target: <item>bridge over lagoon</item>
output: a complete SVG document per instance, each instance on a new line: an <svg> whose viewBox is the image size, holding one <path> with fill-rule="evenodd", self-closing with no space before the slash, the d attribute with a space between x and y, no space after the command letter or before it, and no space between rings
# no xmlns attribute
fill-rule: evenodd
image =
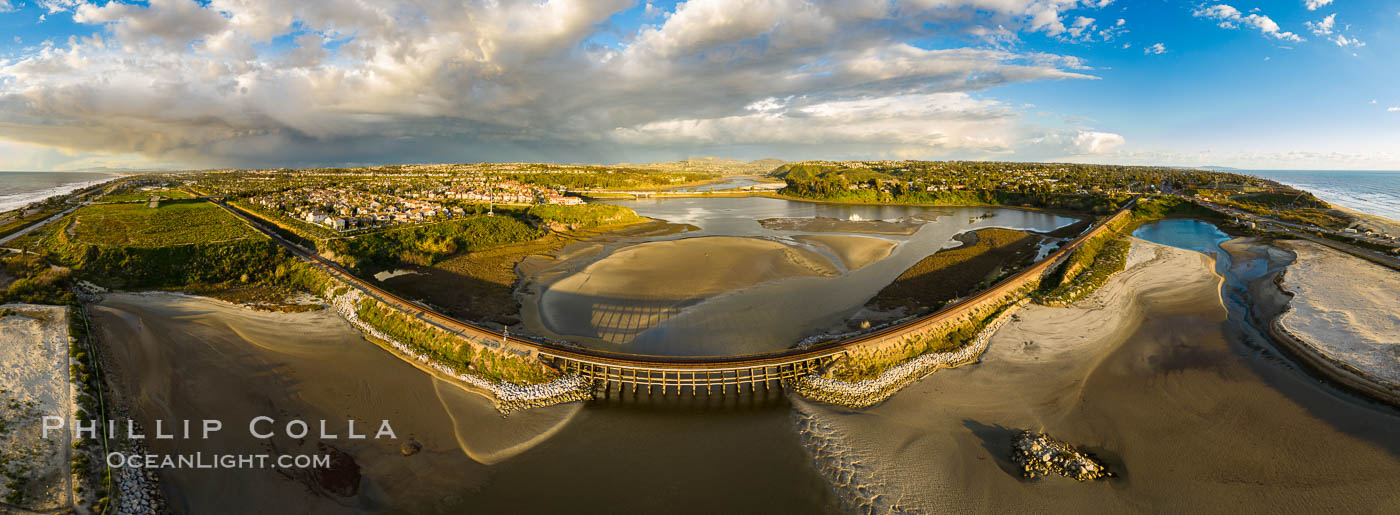
<svg viewBox="0 0 1400 515"><path fill-rule="evenodd" d="M726 356L659 356L618 353L538 340L521 339L449 317L430 308L400 297L354 275L337 264L285 239L252 214L217 200L216 204L242 219L293 253L374 299L429 324L458 335L477 346L534 358L562 372L583 375L608 392L614 386L621 391L666 395L673 391L678 395L686 388L694 396L703 389L706 394L748 394L778 386L785 380L817 372L840 357L856 353L875 355L894 353L908 340L962 323L1005 303L1007 298L1023 292L1026 286L1036 284L1066 259L1072 251L1127 216L1134 202L1129 203L1044 259L1004 279L987 290L910 321L856 337L766 353Z"/></svg>

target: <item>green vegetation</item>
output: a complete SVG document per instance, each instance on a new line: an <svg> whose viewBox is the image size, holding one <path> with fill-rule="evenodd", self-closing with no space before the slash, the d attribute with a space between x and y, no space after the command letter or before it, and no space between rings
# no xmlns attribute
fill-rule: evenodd
<svg viewBox="0 0 1400 515"><path fill-rule="evenodd" d="M30 254L14 254L0 258L0 278L0 303L61 304L73 303L73 294L68 291L72 280L72 271L67 267L51 266L38 256Z"/></svg>
<svg viewBox="0 0 1400 515"><path fill-rule="evenodd" d="M1067 305L1086 297L1103 285L1115 274L1124 269L1131 244L1123 235L1112 231L1108 231L1087 242L1072 252L1068 260L1051 278L1043 283L1043 289L1035 294L1035 299L1041 304L1055 306Z"/></svg>
<svg viewBox="0 0 1400 515"><path fill-rule="evenodd" d="M1177 196L1163 196L1161 197L1140 199L1132 208L1131 215L1134 221L1139 223L1147 221L1169 218L1197 218L1216 221L1222 220L1222 216L1213 210L1203 207Z"/></svg>
<svg viewBox="0 0 1400 515"><path fill-rule="evenodd" d="M194 197L188 193L179 189L167 188L161 188L148 191L144 191L137 189L129 188L112 192L103 196L100 200L104 202L115 203L139 203L143 204L149 201L152 196L160 197L162 201L170 200L189 199Z"/></svg>
<svg viewBox="0 0 1400 515"><path fill-rule="evenodd" d="M254 230L213 204L203 201L173 201L161 203L158 208L149 208L142 204L110 204L87 206L74 213L76 220L72 227L75 242L92 245L149 248L231 241L250 237L256 234Z"/></svg>
<svg viewBox="0 0 1400 515"><path fill-rule="evenodd" d="M967 243L957 248L941 250L923 259L907 270L872 299L871 303L876 309L883 310L905 307L910 314L938 309L953 299L965 296L990 286L1012 269L1030 262L1035 256L1035 245L1040 238L1022 231L992 228L960 236Z"/></svg>
<svg viewBox="0 0 1400 515"><path fill-rule="evenodd" d="M1329 205L1307 192L1290 188L1265 191L1240 192L1233 189L1225 188L1220 189L1201 188L1194 190L1197 196L1226 206L1256 214L1298 224L1309 225L1333 229L1341 229L1346 227L1352 222L1348 218L1334 213Z"/></svg>
<svg viewBox="0 0 1400 515"><path fill-rule="evenodd" d="M351 239L338 239L327 242L325 249L333 254L338 261L348 266L359 267L372 265L391 266L401 263L429 265L454 254L506 244L532 240L545 235L544 231L515 216L486 216L482 215L423 225L408 226L367 234Z"/></svg>
<svg viewBox="0 0 1400 515"><path fill-rule="evenodd" d="M200 201L175 201L155 209L129 204L92 205L80 209L71 216L24 237L19 243L55 265L70 268L75 276L106 287L130 289L153 288L178 288L225 283L247 284L259 282L271 274L288 255L270 240L212 204Z"/></svg>
<svg viewBox="0 0 1400 515"><path fill-rule="evenodd" d="M1068 209L1088 212L1105 213L1116 209L1127 197L1127 189L1106 192L1100 187L1092 191L1069 186L1057 176L1028 175L1022 172L998 174L970 174L932 166L951 163L904 162L892 163L881 162L878 166L868 163L860 167L843 167L830 164L789 164L779 168L774 174L783 177L787 184L779 193L786 196L831 202L942 205L1001 205ZM1140 189L1149 187L1134 182Z"/></svg>
<svg viewBox="0 0 1400 515"><path fill-rule="evenodd" d="M632 210L625 207L607 204L592 203L573 206L551 205L536 205L528 209L527 214L548 223L556 223L566 225L573 229L589 229L603 226L616 225L638 222L644 220Z"/></svg>
<svg viewBox="0 0 1400 515"><path fill-rule="evenodd" d="M356 313L361 320L400 342L459 373L469 373L494 382L507 382L517 384L540 384L553 379L543 366L536 362L512 355L487 351L476 351L455 334L429 325L400 311L386 307L371 299L361 299Z"/></svg>
<svg viewBox="0 0 1400 515"><path fill-rule="evenodd" d="M1011 293L997 302L971 315L968 320L958 323L951 323L922 334L907 338L895 348L879 352L864 352L855 348L827 372L830 378L848 382L857 382L877 378L892 367L898 366L925 354L956 351L973 342L988 325L1032 289L1033 285Z"/></svg>
<svg viewBox="0 0 1400 515"><path fill-rule="evenodd" d="M74 304L69 311L69 333L71 337L69 349L71 380L78 389L74 401L77 406L76 419L104 421L107 415L102 402L102 382L100 365L92 354L86 315L81 305ZM74 452L72 456L71 471L78 481L74 491L79 492L78 503L82 505L86 496L95 500L88 509L93 513L100 513L104 511L108 502L108 493L112 486L112 471L105 466L106 443L100 439L78 439L73 442ZM95 489L91 495L83 496L83 484Z"/></svg>

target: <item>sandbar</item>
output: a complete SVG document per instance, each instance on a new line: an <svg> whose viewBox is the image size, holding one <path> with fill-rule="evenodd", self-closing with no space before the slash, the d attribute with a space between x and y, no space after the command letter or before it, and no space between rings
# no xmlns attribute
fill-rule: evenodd
<svg viewBox="0 0 1400 515"><path fill-rule="evenodd" d="M810 218L771 218L759 220L758 223L765 228L775 230L815 232L833 232L902 235L913 235L925 222L912 218L906 218L893 222L882 220L845 220L818 216Z"/></svg>
<svg viewBox="0 0 1400 515"><path fill-rule="evenodd" d="M792 238L806 243L812 243L821 245L832 251L849 271L854 271L881 260L889 256L898 243L894 241L879 238L839 235L800 235Z"/></svg>

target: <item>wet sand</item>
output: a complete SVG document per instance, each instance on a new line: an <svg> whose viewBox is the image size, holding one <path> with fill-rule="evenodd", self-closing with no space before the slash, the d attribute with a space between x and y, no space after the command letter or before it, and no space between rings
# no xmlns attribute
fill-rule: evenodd
<svg viewBox="0 0 1400 515"><path fill-rule="evenodd" d="M92 309L109 376L121 404L130 408L130 416L150 431L155 421L219 419L225 427L208 440L145 440L151 453L229 453L320 454L319 441L353 457L363 477L352 496L337 495L304 472L269 469L161 471L162 487L171 507L186 513L278 513L293 505L302 513L376 512L391 505L410 512L430 511L451 493L431 485L478 489L485 480L484 465L525 451L543 435L566 423L579 408L578 404L530 411L521 417L502 418L486 399L438 380L365 340L350 325L329 310L293 314L258 312L211 300L171 294L113 294ZM389 420L399 440L256 439L248 434L247 423L256 416L270 416L283 423L289 419L327 420L332 431L344 435L347 418L357 420L357 432L372 434L382 420ZM402 457L399 446L411 439L424 446L420 454Z"/></svg>
<svg viewBox="0 0 1400 515"><path fill-rule="evenodd" d="M317 440L265 442L246 436L246 420L257 415L312 420L390 421L400 440L322 440L354 457L363 478L354 496L331 494L303 474L282 474L275 470L169 470L161 472L162 488L178 513L408 513L629 512L710 513L729 511L830 513L833 502L824 482L810 467L791 427L787 400L775 392L767 398L739 403L734 397L617 400L534 409L502 417L486 399L440 381L368 342L331 311L289 314L257 312L206 299L170 294L111 294L92 310L110 372L133 417L149 429L154 419L224 419L225 427L214 440L147 440L151 452L314 453ZM409 438L423 445L421 453L401 456L398 446Z"/></svg>
<svg viewBox="0 0 1400 515"><path fill-rule="evenodd" d="M840 261L847 271L854 271L881 260L889 256L899 242L871 237L836 235L799 235L792 238L797 241L821 245L832 252Z"/></svg>
<svg viewBox="0 0 1400 515"><path fill-rule="evenodd" d="M1203 254L1135 240L1128 268L1088 299L1065 308L1028 307L995 335L980 364L936 373L877 406L860 412L796 402L795 421L815 459L849 509L906 510L932 512L1246 512L1393 511L1400 508L1400 441L1391 430L1400 420L1395 410L1358 401L1312 379L1272 353L1240 343L1229 322L1213 260ZM1027 482L1008 458L1012 439L1020 429L1042 430L1099 455L1120 477L1086 484L1053 477Z"/></svg>
<svg viewBox="0 0 1400 515"><path fill-rule="evenodd" d="M628 344L635 336L676 315L685 307L713 297L763 283L799 277L818 277L835 275L840 272L828 258L812 250L765 239L717 236L642 243L621 249L554 283L542 295L543 321L550 330L559 333L598 338L616 344Z"/></svg>

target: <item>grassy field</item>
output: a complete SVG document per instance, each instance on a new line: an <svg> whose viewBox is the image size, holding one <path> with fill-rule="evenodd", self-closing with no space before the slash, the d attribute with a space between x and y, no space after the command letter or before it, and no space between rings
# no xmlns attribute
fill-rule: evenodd
<svg viewBox="0 0 1400 515"><path fill-rule="evenodd" d="M182 190L174 189L160 189L158 190L146 191L132 190L113 193L102 197L100 201L107 202L147 202L151 196L158 196L165 200L186 199L193 198L190 194Z"/></svg>
<svg viewBox="0 0 1400 515"><path fill-rule="evenodd" d="M152 209L142 204L112 204L87 206L75 213L76 221L72 228L75 241L100 246L123 246L149 248L228 241L246 238L255 234L254 230L211 203L199 201L162 202L158 208Z"/></svg>
<svg viewBox="0 0 1400 515"><path fill-rule="evenodd" d="M989 228L973 233L974 242L956 248L939 251L923 259L907 270L872 299L871 305L882 311L904 306L912 313L938 309L950 300L971 294L990 285L990 281L1000 274L1003 267L1026 262L1034 258L1038 237L1021 231L996 228Z"/></svg>
<svg viewBox="0 0 1400 515"><path fill-rule="evenodd" d="M625 207L607 204L585 204L580 206L537 205L530 208L527 213L546 222L564 224L577 229L582 229L638 222L643 219L633 211Z"/></svg>

